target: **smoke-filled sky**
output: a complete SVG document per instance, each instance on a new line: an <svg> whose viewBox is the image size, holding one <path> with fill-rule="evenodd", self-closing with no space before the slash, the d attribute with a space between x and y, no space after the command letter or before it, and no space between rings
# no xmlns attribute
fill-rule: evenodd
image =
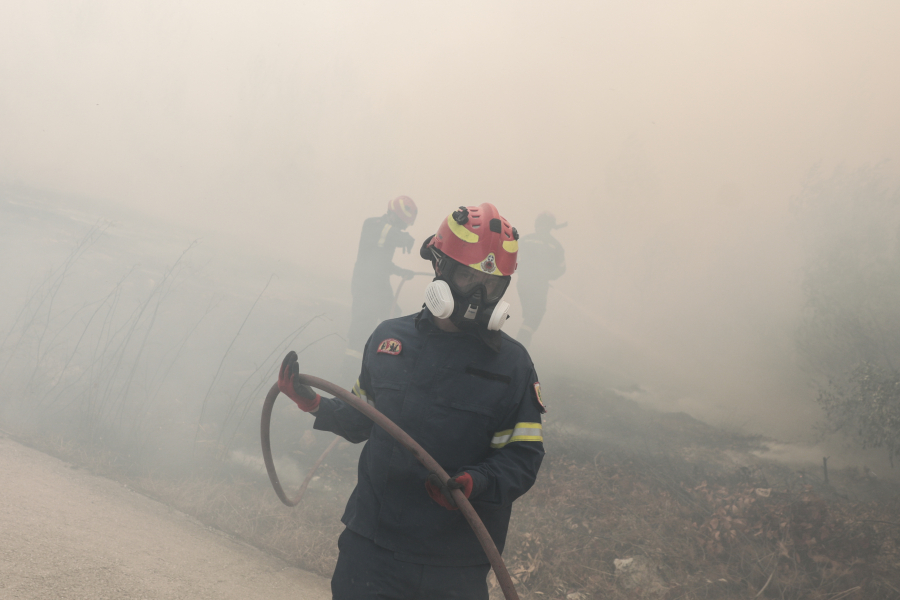
<svg viewBox="0 0 900 600"><path fill-rule="evenodd" d="M799 406L797 420L812 416L805 379L794 366L792 338L802 301L799 270L803 263L789 205L812 172L877 164L896 176L900 157L900 4L892 1L614 2L301 2L45 1L0 3L0 182L88 198L197 232L231 236L249 249L317 275L348 281L362 219L382 213L389 199L406 193L420 205L419 221L409 231L421 242L455 205L492 201L522 232L530 232L537 212L550 209L569 226L556 232L567 253L568 271L551 292L550 312L535 340L535 358L546 355L585 371L596 366L613 373L637 355L640 373L654 372L671 390L670 405L741 425L788 405ZM405 291L412 309L425 282L418 280ZM397 256L398 264L419 270L425 265L413 256ZM785 419L771 415L762 427L780 425Z"/></svg>

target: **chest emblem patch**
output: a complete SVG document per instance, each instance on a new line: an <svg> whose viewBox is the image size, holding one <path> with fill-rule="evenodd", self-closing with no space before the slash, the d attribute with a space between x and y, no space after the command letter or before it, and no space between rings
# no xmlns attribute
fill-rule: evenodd
<svg viewBox="0 0 900 600"><path fill-rule="evenodd" d="M387 338L378 345L377 353L383 353L396 356L400 354L402 349L402 344L399 340L392 338Z"/></svg>
<svg viewBox="0 0 900 600"><path fill-rule="evenodd" d="M547 413L547 406L543 403L541 395L541 390L539 382L535 382L533 385L535 400L538 409L541 414Z"/></svg>

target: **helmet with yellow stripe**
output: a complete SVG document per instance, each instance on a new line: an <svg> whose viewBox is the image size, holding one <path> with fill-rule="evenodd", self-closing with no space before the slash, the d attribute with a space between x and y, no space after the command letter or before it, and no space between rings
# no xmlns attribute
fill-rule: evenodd
<svg viewBox="0 0 900 600"><path fill-rule="evenodd" d="M408 226L414 224L417 214L417 207L413 200L407 196L400 196L390 201L388 207L388 212L394 214L404 223Z"/></svg>
<svg viewBox="0 0 900 600"><path fill-rule="evenodd" d="M455 261L491 275L504 276L512 275L517 265L518 233L491 203L485 203L478 206L461 207L449 215L441 224L436 234L426 242L422 249L422 257L431 260L432 256L428 249L433 248Z"/></svg>
<svg viewBox="0 0 900 600"><path fill-rule="evenodd" d="M501 300L517 267L518 233L491 203L485 203L478 206L460 207L441 222L436 234L427 239L419 251L422 258L432 261L435 268L436 277L426 290L426 304L431 312L439 318L448 318L459 327L483 327L493 331L499 330L508 317L509 304Z"/></svg>

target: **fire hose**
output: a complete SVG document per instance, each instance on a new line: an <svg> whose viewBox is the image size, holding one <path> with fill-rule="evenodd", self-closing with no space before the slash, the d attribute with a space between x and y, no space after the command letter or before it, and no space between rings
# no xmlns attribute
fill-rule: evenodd
<svg viewBox="0 0 900 600"><path fill-rule="evenodd" d="M392 421L371 405L331 382L310 375L298 374L299 381L337 397L368 417L408 450L428 471L436 473L445 483L450 476L418 443ZM506 600L520 600L511 578L497 548L480 518L462 491L454 488L451 493L459 509L472 528L490 562ZM263 455L269 477L277 495L286 506L294 506L299 502L315 468L311 470L298 495L293 499L289 498L282 487L276 472L272 456L270 440L270 426L272 409L279 392L277 382L268 392L263 406L260 431ZM325 452L316 464L316 468L328 452Z"/></svg>

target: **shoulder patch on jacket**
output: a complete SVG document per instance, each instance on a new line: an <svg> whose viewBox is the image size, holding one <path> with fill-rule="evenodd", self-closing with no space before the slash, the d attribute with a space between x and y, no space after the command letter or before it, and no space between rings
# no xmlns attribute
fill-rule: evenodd
<svg viewBox="0 0 900 600"><path fill-rule="evenodd" d="M389 338L382 341L378 346L377 353L384 353L395 356L400 354L402 347L402 343L398 340L394 338Z"/></svg>
<svg viewBox="0 0 900 600"><path fill-rule="evenodd" d="M541 390L539 382L535 382L533 385L534 397L535 402L540 413L543 414L547 412L547 406L542 402Z"/></svg>

